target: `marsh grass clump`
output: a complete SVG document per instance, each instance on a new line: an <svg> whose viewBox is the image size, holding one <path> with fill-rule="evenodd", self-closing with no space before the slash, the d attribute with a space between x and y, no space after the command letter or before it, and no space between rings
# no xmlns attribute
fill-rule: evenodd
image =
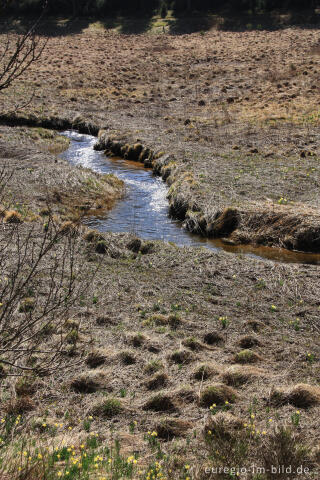
<svg viewBox="0 0 320 480"><path fill-rule="evenodd" d="M4 222L8 223L17 224L22 223L22 217L20 213L14 210L9 210L11 211L6 211L4 217Z"/></svg>
<svg viewBox="0 0 320 480"><path fill-rule="evenodd" d="M137 253L140 251L142 244L141 240L139 238L135 237L136 238L133 238L128 242L126 246L128 250L133 251L131 252Z"/></svg>
<svg viewBox="0 0 320 480"><path fill-rule="evenodd" d="M223 405L227 402L233 403L237 397L237 393L232 387L225 385L221 383L217 383L207 387L202 391L200 399L200 405L208 408L214 404L219 405Z"/></svg>
<svg viewBox="0 0 320 480"><path fill-rule="evenodd" d="M9 401L4 405L4 409L7 414L10 415L21 415L25 413L29 412L35 409L35 405L36 406L34 402L30 397L26 395L26 396L17 397L16 399L13 399Z"/></svg>
<svg viewBox="0 0 320 480"><path fill-rule="evenodd" d="M218 375L220 372L216 365L208 363L203 363L196 367L192 375L195 379L200 381L205 380L206 380L213 377L214 375Z"/></svg>
<svg viewBox="0 0 320 480"><path fill-rule="evenodd" d="M205 436L215 435L220 437L222 439L230 440L234 433L243 430L244 426L243 421L238 417L228 412L222 412L220 411L214 415L210 415L207 420L204 428L204 432Z"/></svg>
<svg viewBox="0 0 320 480"><path fill-rule="evenodd" d="M194 358L192 354L192 353L187 350L181 349L183 350L178 350L174 352L169 356L169 360L174 363L179 364L187 364L192 362Z"/></svg>
<svg viewBox="0 0 320 480"><path fill-rule="evenodd" d="M152 360L145 366L144 371L147 374L152 374L164 368L164 367L163 363L159 360Z"/></svg>
<svg viewBox="0 0 320 480"><path fill-rule="evenodd" d="M75 223L71 221L66 221L61 224L59 229L59 233L65 235L76 236L78 233L78 225Z"/></svg>
<svg viewBox="0 0 320 480"><path fill-rule="evenodd" d="M104 240L99 240L95 245L95 251L100 254L104 254L107 253L108 249L107 242L103 239Z"/></svg>
<svg viewBox="0 0 320 480"><path fill-rule="evenodd" d="M127 366L132 365L136 363L136 359L135 355L132 351L128 350L124 350L119 353L119 356L121 363Z"/></svg>
<svg viewBox="0 0 320 480"><path fill-rule="evenodd" d="M100 366L105 363L107 358L107 353L103 350L99 349L95 349L90 352L89 353L86 359L86 364L91 368L96 368Z"/></svg>
<svg viewBox="0 0 320 480"><path fill-rule="evenodd" d="M199 351L203 349L204 347L204 345L196 339L194 337L190 337L182 341L182 344L193 351Z"/></svg>
<svg viewBox="0 0 320 480"><path fill-rule="evenodd" d="M107 382L107 377L104 371L98 371L92 372L88 371L88 372L81 374L73 379L71 382L71 389L77 393L88 394L93 393L102 389L106 388Z"/></svg>
<svg viewBox="0 0 320 480"><path fill-rule="evenodd" d="M287 389L274 389L271 393L270 400L273 405L279 406L284 405L288 403L298 408L308 408L313 406L320 405L320 387L306 384L299 384Z"/></svg>
<svg viewBox="0 0 320 480"><path fill-rule="evenodd" d="M93 414L105 417L106 418L112 418L122 413L123 411L123 406L119 400L115 398L109 397L101 403L96 405L93 409Z"/></svg>
<svg viewBox="0 0 320 480"><path fill-rule="evenodd" d="M65 338L66 342L71 345L76 345L79 339L79 333L78 329L74 328L75 329L70 330L67 334Z"/></svg>
<svg viewBox="0 0 320 480"><path fill-rule="evenodd" d="M168 384L169 380L169 378L167 374L163 372L164 373L160 372L161 373L157 373L151 378L145 382L146 387L150 390L155 390L161 388L162 388Z"/></svg>
<svg viewBox="0 0 320 480"><path fill-rule="evenodd" d="M17 395L18 396L22 397L26 397L34 395L39 387L39 385L35 378L25 377L20 377L17 381L15 385L15 391Z"/></svg>
<svg viewBox="0 0 320 480"><path fill-rule="evenodd" d="M129 343L135 348L139 348L143 346L145 344L146 340L145 336L141 333L139 333L132 335L129 339Z"/></svg>
<svg viewBox="0 0 320 480"><path fill-rule="evenodd" d="M262 360L261 356L255 352L249 349L244 349L236 354L234 358L235 362L242 364L254 363L258 362Z"/></svg>
<svg viewBox="0 0 320 480"><path fill-rule="evenodd" d="M258 332L263 329L263 323L257 320L248 320L250 321L246 322L246 325L249 329L255 331L253 332Z"/></svg>
<svg viewBox="0 0 320 480"><path fill-rule="evenodd" d="M240 338L239 343L240 347L245 349L249 349L256 346L261 345L261 343L258 338L252 335L247 335Z"/></svg>
<svg viewBox="0 0 320 480"><path fill-rule="evenodd" d="M253 381L255 378L263 377L264 373L262 370L251 366L233 365L226 370L222 375L222 379L225 384L235 387L240 386Z"/></svg>
<svg viewBox="0 0 320 480"><path fill-rule="evenodd" d="M231 233L236 229L239 222L239 213L236 209L232 208L226 208L218 217L215 221L213 225L213 236L220 237L225 235L227 236Z"/></svg>
<svg viewBox="0 0 320 480"><path fill-rule="evenodd" d="M159 438L168 441L174 438L179 437L186 437L187 433L192 427L192 423L188 421L180 419L172 418L168 418L161 421L155 425L154 429L157 433Z"/></svg>
<svg viewBox="0 0 320 480"><path fill-rule="evenodd" d="M206 344L211 345L220 344L224 343L224 338L219 332L213 331L212 332L208 332L204 335L203 339Z"/></svg>
<svg viewBox="0 0 320 480"><path fill-rule="evenodd" d="M152 397L144 404L143 409L146 410L150 410L158 412L173 412L177 410L177 406L174 401L171 395L167 393L160 393Z"/></svg>
<svg viewBox="0 0 320 480"><path fill-rule="evenodd" d="M181 326L183 323L183 322L180 316L177 312L173 313L168 316L168 323L170 327L174 330Z"/></svg>

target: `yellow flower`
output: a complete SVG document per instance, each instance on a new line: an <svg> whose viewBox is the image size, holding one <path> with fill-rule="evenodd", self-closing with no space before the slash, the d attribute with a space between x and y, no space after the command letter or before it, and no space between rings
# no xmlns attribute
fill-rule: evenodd
<svg viewBox="0 0 320 480"><path fill-rule="evenodd" d="M265 435L268 433L264 430L263 432L262 430L262 434Z"/></svg>
<svg viewBox="0 0 320 480"><path fill-rule="evenodd" d="M27 452L25 451L23 451L23 455L26 457L27 456Z"/></svg>
<svg viewBox="0 0 320 480"><path fill-rule="evenodd" d="M188 465L185 465L185 469L188 470L190 469L190 465L186 464Z"/></svg>
<svg viewBox="0 0 320 480"><path fill-rule="evenodd" d="M63 474L60 470L57 474L58 477L62 477Z"/></svg>
<svg viewBox="0 0 320 480"><path fill-rule="evenodd" d="M68 430L71 431L72 429L71 425L70 427L69 425Z"/></svg>
<svg viewBox="0 0 320 480"><path fill-rule="evenodd" d="M5 423L5 419L2 418L1 421L1 423Z"/></svg>
<svg viewBox="0 0 320 480"><path fill-rule="evenodd" d="M93 417L91 416L88 417L89 420L93 420Z"/></svg>
<svg viewBox="0 0 320 480"><path fill-rule="evenodd" d="M84 443L83 445L82 443L80 446L80 449L84 449L85 447Z"/></svg>
<svg viewBox="0 0 320 480"><path fill-rule="evenodd" d="M273 421L271 417L269 420L269 424L270 423Z"/></svg>
<svg viewBox="0 0 320 480"><path fill-rule="evenodd" d="M38 459L42 459L42 455L39 453L38 455Z"/></svg>
<svg viewBox="0 0 320 480"><path fill-rule="evenodd" d="M44 423L43 422L42 427L46 427L47 425L48 424Z"/></svg>
<svg viewBox="0 0 320 480"><path fill-rule="evenodd" d="M251 414L251 418L254 419L255 417L255 415L253 414Z"/></svg>
<svg viewBox="0 0 320 480"><path fill-rule="evenodd" d="M296 414L300 415L300 411L298 410L297 409Z"/></svg>

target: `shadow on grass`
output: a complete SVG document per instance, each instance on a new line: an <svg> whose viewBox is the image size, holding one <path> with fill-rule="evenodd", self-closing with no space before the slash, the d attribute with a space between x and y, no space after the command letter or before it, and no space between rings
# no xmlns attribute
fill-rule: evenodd
<svg viewBox="0 0 320 480"><path fill-rule="evenodd" d="M46 17L41 23L37 29L37 34L44 35L51 37L55 37L78 34L90 26L107 30L111 29L123 34L139 34L148 32L152 27L152 21L153 15L151 11L149 17L146 11L143 17L130 16L114 16L109 18L101 17L58 17L54 16ZM15 32L22 33L32 26L36 20L36 16L30 16L16 17L11 16L0 20L0 33Z"/></svg>
<svg viewBox="0 0 320 480"><path fill-rule="evenodd" d="M56 37L81 33L86 28L87 28L92 21L92 19L87 17L76 18L68 17L62 17L50 16L41 21L41 22L37 28L37 34L52 37ZM37 18L35 15L30 16L8 17L1 19L0 24L0 33L5 33L12 32L21 33L26 31L33 25Z"/></svg>
<svg viewBox="0 0 320 480"><path fill-rule="evenodd" d="M193 16L187 15L177 12L174 13L173 21L168 22L168 31L173 35L189 34L198 32L203 33L212 29L223 31L233 31L244 32L252 30L263 30L272 31L295 26L306 29L320 28L320 10L308 9L310 10L294 10L254 13L243 13L225 9L221 11L209 13L205 15L195 12Z"/></svg>
<svg viewBox="0 0 320 480"><path fill-rule="evenodd" d="M38 33L50 37L55 37L78 34L90 26L107 30L113 30L123 34L141 34L149 32L160 33L168 33L174 35L179 35L195 33L204 33L211 30L246 32L252 30L263 30L272 31L295 26L306 29L320 28L320 10L296 10L246 14L225 9L220 11L206 14L196 12L188 15L175 12L163 20L152 12L145 12L142 17L134 16L92 17L82 17L76 18L51 16L44 19L38 29ZM10 31L23 32L32 25L36 17L23 15L19 17L8 17L0 19L0 33L5 33Z"/></svg>
<svg viewBox="0 0 320 480"><path fill-rule="evenodd" d="M120 33L125 34L140 34L148 32L150 30L152 23L152 13L148 16L146 15L142 17L134 17L120 16L109 18L104 18L99 20L105 29L113 29Z"/></svg>

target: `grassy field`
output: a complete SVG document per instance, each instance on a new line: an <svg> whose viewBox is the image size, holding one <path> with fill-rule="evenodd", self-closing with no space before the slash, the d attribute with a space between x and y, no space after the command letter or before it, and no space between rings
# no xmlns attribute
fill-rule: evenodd
<svg viewBox="0 0 320 480"><path fill-rule="evenodd" d="M99 132L100 148L117 149L132 159L146 146L154 154L148 160L170 184L170 208L191 230L228 237L229 241L320 252L319 185L319 75L320 49L318 25L265 28L261 19L244 20L246 28L233 31L216 18L200 22L191 33L180 33L175 19L168 17L164 22L154 17L147 26L120 18L111 22L52 20L46 29L50 39L42 57L11 89L1 94L0 159L0 262L2 274L0 286L0 322L1 332L0 479L156 479L203 480L207 478L255 480L319 478L320 456L318 417L320 410L319 270L318 266L261 261L247 256L141 240L130 234L98 234L81 225L82 216L108 210L123 193L124 185L113 176L102 177L88 170L72 167L57 156L69 142L44 126L58 128L58 119ZM35 89L34 101L20 112L11 111Z"/></svg>

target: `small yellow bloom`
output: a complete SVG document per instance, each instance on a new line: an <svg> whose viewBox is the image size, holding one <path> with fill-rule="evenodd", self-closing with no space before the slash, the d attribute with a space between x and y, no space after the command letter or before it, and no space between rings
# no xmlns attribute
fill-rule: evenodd
<svg viewBox="0 0 320 480"><path fill-rule="evenodd" d="M45 428L47 425L46 423L43 423L42 426L43 427Z"/></svg>
<svg viewBox="0 0 320 480"><path fill-rule="evenodd" d="M38 459L42 459L42 455L39 453L38 455Z"/></svg>
<svg viewBox="0 0 320 480"><path fill-rule="evenodd" d="M60 470L57 474L58 477L62 477L63 474Z"/></svg>
<svg viewBox="0 0 320 480"><path fill-rule="evenodd" d="M298 410L297 412L296 410L296 414L300 415L300 411Z"/></svg>
<svg viewBox="0 0 320 480"><path fill-rule="evenodd" d="M269 423L273 423L271 422L273 421L271 417L269 420Z"/></svg>

